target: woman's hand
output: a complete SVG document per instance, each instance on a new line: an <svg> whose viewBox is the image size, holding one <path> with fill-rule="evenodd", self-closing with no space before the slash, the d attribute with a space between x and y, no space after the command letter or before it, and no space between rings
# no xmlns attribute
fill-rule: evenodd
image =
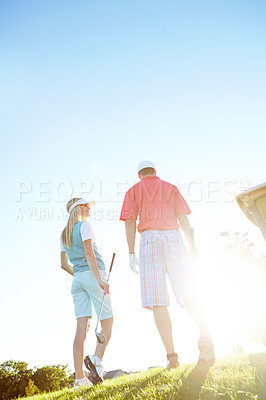
<svg viewBox="0 0 266 400"><path fill-rule="evenodd" d="M99 279L98 282L99 285L104 292L104 294L109 294L109 284L105 282L101 279Z"/></svg>

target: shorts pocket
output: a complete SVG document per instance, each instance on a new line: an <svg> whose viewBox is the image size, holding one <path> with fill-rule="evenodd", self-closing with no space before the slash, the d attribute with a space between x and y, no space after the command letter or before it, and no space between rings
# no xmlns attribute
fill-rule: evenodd
<svg viewBox="0 0 266 400"><path fill-rule="evenodd" d="M151 233L147 235L142 235L141 238L140 244L143 246L156 243L159 241L159 235L156 233Z"/></svg>
<svg viewBox="0 0 266 400"><path fill-rule="evenodd" d="M77 284L76 279L76 278L77 277L73 276L71 287L71 294L73 295L75 293Z"/></svg>
<svg viewBox="0 0 266 400"><path fill-rule="evenodd" d="M172 230L174 231L167 231L169 232L165 233L165 237L168 242L177 242L175 243L179 242L180 238L180 233L176 230Z"/></svg>

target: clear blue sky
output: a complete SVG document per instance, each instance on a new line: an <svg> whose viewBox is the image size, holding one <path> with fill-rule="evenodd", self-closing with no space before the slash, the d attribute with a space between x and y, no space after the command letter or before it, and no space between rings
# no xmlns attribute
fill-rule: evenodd
<svg viewBox="0 0 266 400"><path fill-rule="evenodd" d="M137 179L136 164L143 159L151 159L156 163L159 176L180 186L192 209L191 216L203 248L207 249L210 241L222 230L249 229L261 247L261 238L237 208L233 198L241 189L265 182L266 30L266 5L264 1L126 1L13 1L1 0L0 5L0 83L1 87L0 104L2 207L1 213L4 227L1 233L2 265L0 288L2 333L0 362L12 358L28 361L32 365L71 362L71 348L75 325L69 286L70 280L59 267L58 237L66 222L55 214L63 210L70 195L65 182L73 189L73 194L78 196L82 183L87 184L88 196L94 197L104 217L92 220L107 265L114 248L118 252L117 267L113 277L114 291L113 295L117 313L117 327L114 331L114 344L106 358L107 368L141 369L161 362L151 349L150 358L142 364L128 362L119 351L118 365L111 362L125 320L128 327L132 324L131 342L139 335L135 330L137 320L146 323L147 315L140 307L138 283L128 270L126 245L123 224L107 213L119 212L123 195L117 195L117 182L124 190ZM52 219L38 218L38 212L54 212ZM210 202L208 181L218 190ZM20 185L29 189L18 202ZM125 312L118 309L122 299L129 304ZM231 182L231 193L225 191L225 182ZM48 193L40 195L40 184ZM158 353L164 354L158 339ZM149 329L155 334L151 320ZM133 281L130 289L124 284ZM190 191L191 182L197 182Z"/></svg>

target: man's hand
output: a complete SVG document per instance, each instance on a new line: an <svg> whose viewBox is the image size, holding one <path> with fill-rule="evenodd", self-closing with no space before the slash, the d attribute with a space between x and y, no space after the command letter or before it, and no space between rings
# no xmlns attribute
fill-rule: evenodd
<svg viewBox="0 0 266 400"><path fill-rule="evenodd" d="M104 294L109 294L109 284L105 282L101 279L99 279L98 282L99 285L104 292Z"/></svg>
<svg viewBox="0 0 266 400"><path fill-rule="evenodd" d="M129 265L133 272L136 272L134 273L139 274L139 262L137 256L136 257L135 253L130 253L129 256Z"/></svg>
<svg viewBox="0 0 266 400"><path fill-rule="evenodd" d="M199 252L195 247L194 249L190 249L189 252L190 257L194 263L195 262L198 261L199 253Z"/></svg>

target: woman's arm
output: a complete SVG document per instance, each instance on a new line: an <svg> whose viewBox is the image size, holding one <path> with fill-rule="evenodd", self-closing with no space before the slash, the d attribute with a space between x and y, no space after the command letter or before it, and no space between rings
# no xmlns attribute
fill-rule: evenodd
<svg viewBox="0 0 266 400"><path fill-rule="evenodd" d="M108 284L102 280L98 267L97 263L92 244L92 239L88 239L88 240L83 241L83 243L85 254L88 264L100 287L101 287L105 294L109 294L109 284Z"/></svg>
<svg viewBox="0 0 266 400"><path fill-rule="evenodd" d="M65 270L67 272L72 275L74 274L73 269L73 267L69 264L69 260L66 252L65 251L61 251L61 268Z"/></svg>

